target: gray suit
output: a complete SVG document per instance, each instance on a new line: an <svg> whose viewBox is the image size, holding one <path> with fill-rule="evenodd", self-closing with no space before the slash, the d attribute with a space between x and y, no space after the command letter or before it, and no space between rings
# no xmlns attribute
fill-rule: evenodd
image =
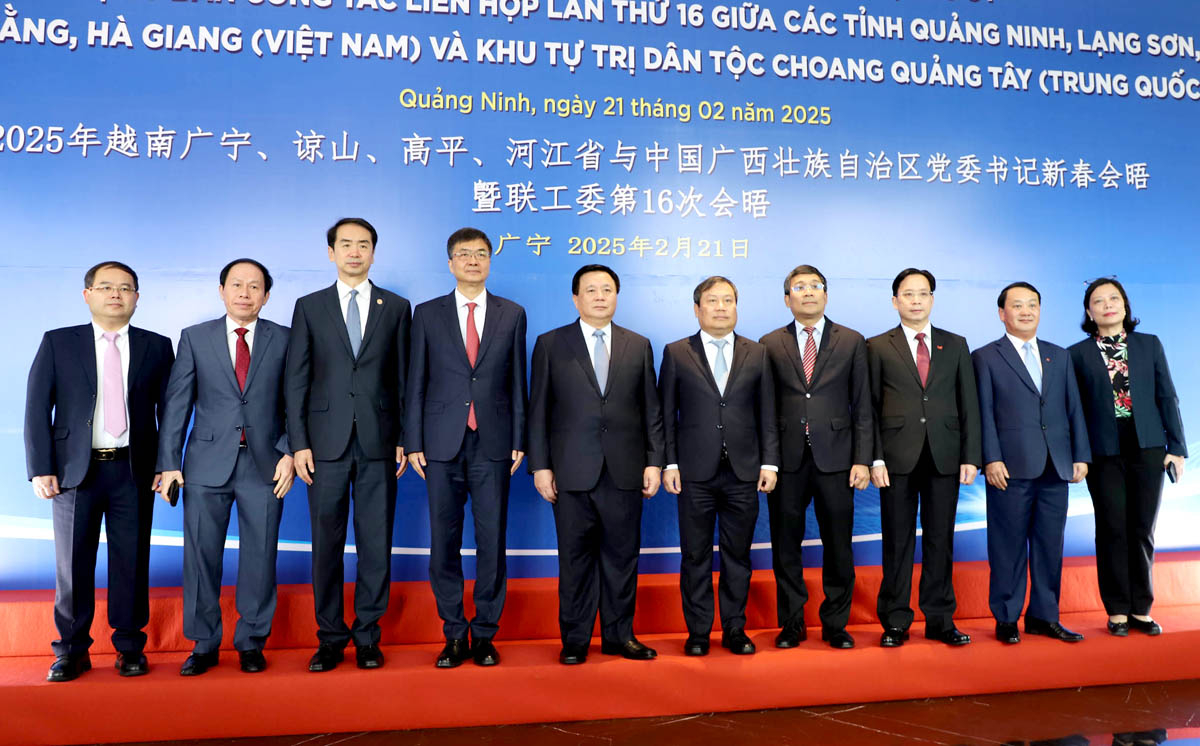
<svg viewBox="0 0 1200 746"><path fill-rule="evenodd" d="M275 466L289 448L285 428L283 376L289 337L288 328L260 318L253 333L250 360L244 391L239 385L228 344L225 316L183 330L167 390L166 411L159 444L158 471L184 471L184 635L195 642L195 653L214 653L221 645L222 627L219 600L224 545L232 506L236 501L238 512L239 554L236 603L240 618L234 636L234 646L241 651L262 649L269 633L276 604L276 553L282 502L273 495ZM194 412L194 421L184 454L184 436Z"/></svg>

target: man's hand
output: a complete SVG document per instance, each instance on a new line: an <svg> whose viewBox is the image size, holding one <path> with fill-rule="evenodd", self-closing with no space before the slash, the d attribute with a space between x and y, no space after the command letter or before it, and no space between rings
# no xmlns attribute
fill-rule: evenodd
<svg viewBox="0 0 1200 746"><path fill-rule="evenodd" d="M985 464L985 477L988 484L999 490L1006 490L1009 477L1009 473L1003 461L996 461Z"/></svg>
<svg viewBox="0 0 1200 746"><path fill-rule="evenodd" d="M880 488L890 487L890 477L886 465L882 465L870 467L870 478L871 482L875 487Z"/></svg>
<svg viewBox="0 0 1200 746"><path fill-rule="evenodd" d="M407 455L407 460L415 472L424 480L426 477L424 470L427 464L423 451L412 452Z"/></svg>
<svg viewBox="0 0 1200 746"><path fill-rule="evenodd" d="M542 469L533 471L534 485L536 490L547 502L554 504L557 499L557 492L556 483L553 471L549 469Z"/></svg>
<svg viewBox="0 0 1200 746"><path fill-rule="evenodd" d="M1182 456L1167 454L1164 459L1163 465L1164 471L1170 463L1175 465L1176 479L1181 479L1184 473L1185 460Z"/></svg>
<svg viewBox="0 0 1200 746"><path fill-rule="evenodd" d="M161 473L161 481L157 490L163 499L169 503L168 493L172 483L178 483L181 487L184 483L182 472L178 470L169 470Z"/></svg>
<svg viewBox="0 0 1200 746"><path fill-rule="evenodd" d="M870 482L870 470L868 466L864 464L854 464L850 470L849 479L849 486L857 490L862 490L866 488Z"/></svg>
<svg viewBox="0 0 1200 746"><path fill-rule="evenodd" d="M295 472L292 455L284 454L277 463L273 478L275 483L273 492L278 499L282 499L291 488L294 480Z"/></svg>
<svg viewBox="0 0 1200 746"><path fill-rule="evenodd" d="M523 451L513 450L511 454L512 464L510 471L510 476L514 475L522 462L525 455Z"/></svg>
<svg viewBox="0 0 1200 746"><path fill-rule="evenodd" d="M777 481L777 472L761 468L757 485L757 491L765 493L770 493L776 485Z"/></svg>
<svg viewBox="0 0 1200 746"><path fill-rule="evenodd" d="M960 464L960 484L965 485L971 485L975 480L978 473L978 468L972 464Z"/></svg>
<svg viewBox="0 0 1200 746"><path fill-rule="evenodd" d="M397 480L404 472L408 466L408 461L405 456L404 449L402 446L396 446L396 458L397 468L395 474Z"/></svg>
<svg viewBox="0 0 1200 746"><path fill-rule="evenodd" d="M677 495L681 493L681 481L679 469L666 469L661 474L662 486L667 492Z"/></svg>
<svg viewBox="0 0 1200 746"><path fill-rule="evenodd" d="M41 499L51 499L60 493L59 483L56 475L46 475L42 476L35 476L32 481L34 495Z"/></svg>
<svg viewBox="0 0 1200 746"><path fill-rule="evenodd" d="M661 484L661 477L662 471L660 467L652 466L648 466L644 468L643 479L643 484L642 493L645 499L649 499L657 493Z"/></svg>
<svg viewBox="0 0 1200 746"><path fill-rule="evenodd" d="M297 476L307 485L311 486L313 482L312 474L315 472L315 466L312 451L311 449L302 449L294 452L293 457L293 465Z"/></svg>
<svg viewBox="0 0 1200 746"><path fill-rule="evenodd" d="M1084 462L1075 462L1073 465L1073 470L1071 483L1078 483L1084 480L1088 472L1088 464Z"/></svg>
<svg viewBox="0 0 1200 746"><path fill-rule="evenodd" d="M154 476L151 489L156 492L160 490L160 488L162 481L162 473L156 473Z"/></svg>

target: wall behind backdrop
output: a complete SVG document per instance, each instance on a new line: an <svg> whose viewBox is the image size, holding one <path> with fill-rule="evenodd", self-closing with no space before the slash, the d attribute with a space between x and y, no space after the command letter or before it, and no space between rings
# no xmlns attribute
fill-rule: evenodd
<svg viewBox="0 0 1200 746"><path fill-rule="evenodd" d="M0 23L0 202L10 319L1 332L7 362L0 370L0 589L54 587L49 504L35 498L26 479L21 431L26 373L44 330L88 321L81 294L83 270L102 259L120 259L140 272L141 298L133 324L177 338L182 327L222 315L216 273L232 257L253 256L271 268L277 282L263 316L287 325L295 298L334 282L323 233L340 215L364 215L381 233L371 279L417 303L452 290L443 241L455 228L472 224L490 233L497 251L488 288L527 307L530 338L574 319L569 277L582 263L605 262L623 278L616 321L650 337L656 349L695 330L690 291L707 274L727 274L741 289L739 333L755 338L791 320L781 298L783 277L796 263L815 263L829 277L829 317L871 336L895 325L889 282L905 266L927 267L939 277L933 321L981 345L1003 334L993 303L1000 288L1016 279L1032 281L1044 295L1040 337L1065 346L1079 339L1084 282L1100 275L1118 274L1145 329L1162 337L1180 394L1187 432L1200 432L1200 347L1192 342L1200 263L1194 221L1200 148L1200 29L1193 3L979 1L727 4L612 0L10 0ZM556 574L552 513L521 471L510 500L510 573L518 577ZM422 480L409 472L400 481L393 562L396 579L427 578L428 516ZM1167 489L1156 535L1159 548L1197 548L1198 480L1192 472ZM675 497L660 491L644 511L642 571L678 571ZM281 533L280 581L309 581L309 527L304 485L286 497ZM159 502L155 511L152 584L180 583L182 511ZM956 558L985 559L983 479L961 494ZM879 563L878 493L871 487L856 498L856 560ZM1071 486L1067 555L1094 553L1091 504L1083 484ZM755 565L770 567L765 507L756 536ZM821 551L810 518L811 558Z"/></svg>

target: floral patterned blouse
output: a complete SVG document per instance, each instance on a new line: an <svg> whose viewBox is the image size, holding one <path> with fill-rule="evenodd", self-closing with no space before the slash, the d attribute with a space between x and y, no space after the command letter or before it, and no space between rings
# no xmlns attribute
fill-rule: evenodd
<svg viewBox="0 0 1200 746"><path fill-rule="evenodd" d="M1097 335L1096 341L1105 361L1113 388L1115 416L1119 419L1133 417L1129 382L1128 349L1126 333L1123 329L1118 335L1110 337Z"/></svg>

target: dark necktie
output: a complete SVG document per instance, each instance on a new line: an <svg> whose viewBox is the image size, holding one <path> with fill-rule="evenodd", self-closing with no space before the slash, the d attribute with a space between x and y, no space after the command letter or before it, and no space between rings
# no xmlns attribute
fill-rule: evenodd
<svg viewBox="0 0 1200 746"><path fill-rule="evenodd" d="M247 328L243 327L235 329L235 333L237 336L235 362L235 373L240 390L244 392L250 363L250 350L246 340ZM245 431L243 427L240 441L245 444Z"/></svg>
<svg viewBox="0 0 1200 746"><path fill-rule="evenodd" d="M924 388L927 384L930 364L930 356L928 348L924 340L926 335L922 332L915 335L917 340L916 363L921 383Z"/></svg>
<svg viewBox="0 0 1200 746"><path fill-rule="evenodd" d="M466 323L466 351L469 363L473 368L476 364L480 343L478 332L475 322L475 310L478 305L472 301L466 304L468 311ZM477 430L477 423L474 402L472 401L469 409L467 423L468 428L473 431Z"/></svg>

